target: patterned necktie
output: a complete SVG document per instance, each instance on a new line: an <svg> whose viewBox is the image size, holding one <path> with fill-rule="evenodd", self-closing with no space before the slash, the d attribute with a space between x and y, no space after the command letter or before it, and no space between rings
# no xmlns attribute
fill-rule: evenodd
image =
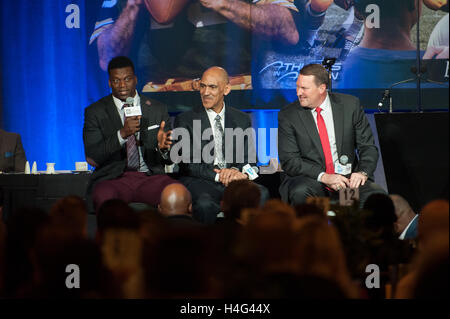
<svg viewBox="0 0 450 319"><path fill-rule="evenodd" d="M324 154L325 158L326 168L326 173L329 174L334 174L334 168L331 150L330 144L326 127L324 120L321 114L322 109L319 107L316 108L317 116L317 122L319 134Z"/></svg>
<svg viewBox="0 0 450 319"><path fill-rule="evenodd" d="M138 170L139 168L139 155L135 136L134 134L129 136L126 143L127 151L127 166L128 170Z"/></svg>
<svg viewBox="0 0 450 319"><path fill-rule="evenodd" d="M221 118L218 114L215 118L215 128L214 132L215 148L215 153L219 168L221 169L226 167L226 164L224 156L224 132L221 123Z"/></svg>

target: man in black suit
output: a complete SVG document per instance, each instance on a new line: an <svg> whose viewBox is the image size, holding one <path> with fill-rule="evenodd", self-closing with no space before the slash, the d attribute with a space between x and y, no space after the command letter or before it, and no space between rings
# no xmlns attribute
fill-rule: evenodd
<svg viewBox="0 0 450 319"><path fill-rule="evenodd" d="M177 116L175 120L174 140L179 135L178 143L172 150L170 157L182 155L180 166L181 180L190 191L193 197L193 215L195 219L207 224L213 224L216 220L217 215L220 211L220 202L225 188L232 180L251 179L256 178L256 155L250 117L246 114L230 106L225 106L224 98L231 90L227 72L221 67L211 67L203 73L200 83L200 93L203 106L198 107ZM268 198L268 190L259 184L262 194L262 202ZM186 152L185 148L189 148L191 152ZM177 146L183 146L180 150ZM177 155L175 149L179 149Z"/></svg>
<svg viewBox="0 0 450 319"><path fill-rule="evenodd" d="M110 61L108 66L109 84L113 93L94 103L85 109L85 118L83 136L87 161L95 167L88 189L88 194L92 189L92 199L96 210L106 200L115 198L128 202L143 202L154 206L159 203L161 191L168 185L176 181L165 175L164 164L171 164L168 153L171 144L170 135L171 131L165 130L165 125L169 118L166 106L157 101L151 100L137 93L136 88L137 82L132 61L126 57L116 57ZM128 111L134 109L134 113Z"/></svg>
<svg viewBox="0 0 450 319"><path fill-rule="evenodd" d="M359 188L360 196L360 206L372 193L386 193L380 187L373 182L373 174L376 168L378 157L378 151L374 143L372 132L358 98L348 95L327 92L328 74L323 66L316 64L311 64L304 67L300 72L297 82L297 94L300 100L287 106L280 111L278 118L278 147L280 162L286 175L280 186L280 193L283 200L293 205L303 204L308 196L329 196L343 188ZM345 176L335 173L336 164L343 159L344 154L351 165L351 174Z"/></svg>
<svg viewBox="0 0 450 319"><path fill-rule="evenodd" d="M5 131L0 128L0 172L24 172L25 168L26 161L26 157L24 149L22 145L21 138L19 134Z"/></svg>

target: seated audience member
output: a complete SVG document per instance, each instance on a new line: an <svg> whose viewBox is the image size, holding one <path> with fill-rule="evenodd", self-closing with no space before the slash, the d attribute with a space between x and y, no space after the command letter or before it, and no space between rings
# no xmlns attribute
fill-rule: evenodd
<svg viewBox="0 0 450 319"><path fill-rule="evenodd" d="M310 216L314 216L321 217L326 219L326 216L324 211L319 207L315 205L311 204L305 204L296 205L294 208L296 213L296 218L301 218Z"/></svg>
<svg viewBox="0 0 450 319"><path fill-rule="evenodd" d="M155 245L144 247L144 257L143 261L145 276L146 298L153 298L162 299L173 298L177 299L184 298L222 298L221 284L217 274L220 264L218 263L220 252L215 249L211 242L211 234L207 231L206 227L196 228L187 227L189 228L169 228L168 230Z"/></svg>
<svg viewBox="0 0 450 319"><path fill-rule="evenodd" d="M240 245L240 251L245 255L241 256L251 264L257 263L257 270L263 273L270 272L289 272L293 270L292 257L292 248L294 241L294 234L295 212L290 206L278 200L268 200L258 214L252 217L243 229L242 237L239 241Z"/></svg>
<svg viewBox="0 0 450 319"><path fill-rule="evenodd" d="M223 253L219 256L222 274L223 277L228 277L229 269L235 266L235 249L238 243L242 229L248 221L250 210L257 209L260 204L260 199L261 195L259 187L254 182L247 180L237 180L229 183L225 189L223 195L221 206L224 218L217 219L216 224L212 227L211 232L213 235L212 241L216 248Z"/></svg>
<svg viewBox="0 0 450 319"><path fill-rule="evenodd" d="M32 257L34 269L32 282L33 286L27 297L36 298L49 298L53 299L64 298L116 298L121 296L113 293L114 287L111 285L113 281L108 269L103 264L101 252L99 248L94 241L79 237L68 237L66 233L56 225L54 224L43 228L38 234L35 247L33 248ZM75 284L79 283L79 287L70 289L66 285L68 276L72 274L73 276L69 283ZM72 268L67 272L68 265L75 265L79 268ZM79 274L78 280L75 274Z"/></svg>
<svg viewBox="0 0 450 319"><path fill-rule="evenodd" d="M236 234L235 245L233 252L235 271L227 275L225 283L226 298L245 298L260 297L266 293L263 291L254 291L259 287L263 288L261 281L268 276L283 276L290 277L295 275L295 267L293 259L295 212L289 205L277 200L268 200L262 209L257 209L257 213L252 216L244 227L240 227L240 232ZM271 289L267 284L266 289Z"/></svg>
<svg viewBox="0 0 450 319"><path fill-rule="evenodd" d="M104 202L97 211L97 242L101 248L103 258L105 265L110 271L113 277L114 284L121 298L141 298L143 293L143 288L142 250L143 240L141 236L141 219L138 213L133 210L126 202L118 199L112 199Z"/></svg>
<svg viewBox="0 0 450 319"><path fill-rule="evenodd" d="M433 200L424 206L421 211L419 215L418 228L419 250L421 245L424 245L428 239L432 238L435 234L440 233L449 233L449 204L448 200Z"/></svg>
<svg viewBox="0 0 450 319"><path fill-rule="evenodd" d="M202 225L196 221L192 217L192 201L191 194L185 186L181 184L172 184L167 186L166 186L161 194L161 198L160 203L158 207L159 212L169 220L172 225L186 226L191 225Z"/></svg>
<svg viewBox="0 0 450 319"><path fill-rule="evenodd" d="M420 252L421 255L418 261L414 286L412 292L412 298L417 299L449 299L449 248L448 233L439 233L432 238L427 244L426 248Z"/></svg>
<svg viewBox="0 0 450 319"><path fill-rule="evenodd" d="M399 195L394 194L390 196L395 208L395 213L397 217L397 221L395 222L395 226L397 234L399 234L399 239L413 239L417 237L417 232L418 216L412 209L409 204L404 198Z"/></svg>
<svg viewBox="0 0 450 319"><path fill-rule="evenodd" d="M433 200L424 206L420 212L418 223L418 249L416 257L416 262L410 272L404 277L399 282L396 295L397 298L411 298L414 287L418 274L417 270L418 270L417 264L422 256L427 250L436 248L439 244L439 241L443 241L444 237L448 246L449 226L449 202L446 200ZM435 237L439 237L439 240L435 240Z"/></svg>
<svg viewBox="0 0 450 319"><path fill-rule="evenodd" d="M316 276L333 281L338 285L347 298L357 298L357 288L352 282L346 263L346 259L338 233L334 226L328 224L326 220L317 216L308 216L299 220L296 230L295 243L295 259L298 273L301 275Z"/></svg>
<svg viewBox="0 0 450 319"><path fill-rule="evenodd" d="M1 129L0 130L0 172L24 172L25 168L26 161L26 157L24 149L22 145L21 138L19 134L15 133L7 132Z"/></svg>
<svg viewBox="0 0 450 319"><path fill-rule="evenodd" d="M368 198L364 204L363 209L364 209L370 212L365 219L365 226L369 229L377 232L381 232L381 236L384 238L394 238L395 234L395 224L397 221L397 217L395 213L395 208L393 203L389 196L384 194L373 194Z"/></svg>
<svg viewBox="0 0 450 319"><path fill-rule="evenodd" d="M38 231L48 224L49 219L47 213L39 209L33 208L24 208L15 212L8 218L6 228L7 233L5 247L5 255L4 292L6 298L17 298L24 297L25 294L30 291L33 273L33 270L30 258L30 253L35 244Z"/></svg>
<svg viewBox="0 0 450 319"><path fill-rule="evenodd" d="M401 279L397 286L395 298L400 299L413 299L417 298L436 299L448 298L449 294L448 278L449 260L449 248L448 233L442 232L438 232L426 241L415 257L415 261L411 264L409 273Z"/></svg>
<svg viewBox="0 0 450 319"><path fill-rule="evenodd" d="M367 241L365 245L366 249L369 253L368 263L378 265L381 272L380 282L383 287L391 281L389 273L389 267L401 264L408 264L413 256L413 248L408 242L400 240L396 231L396 224L397 218L394 205L389 196L384 194L373 194L367 200L364 206L365 214L363 214L363 228L366 234L364 239ZM367 289L369 297L373 299L384 298L386 297L384 289Z"/></svg>
<svg viewBox="0 0 450 319"><path fill-rule="evenodd" d="M137 230L139 229L140 221L138 214L130 207L123 201L119 199L110 199L112 200L105 201L99 209L97 213L97 240L101 242L104 232L109 229L124 229Z"/></svg>
<svg viewBox="0 0 450 319"><path fill-rule="evenodd" d="M49 215L50 217L50 222L59 228L61 228L72 235L77 238L87 238L87 209L85 203L82 198L75 196L68 196L58 201L51 207Z"/></svg>
<svg viewBox="0 0 450 319"><path fill-rule="evenodd" d="M221 203L222 213L223 211L225 220L229 221L240 222L241 218L241 214L242 210L250 208L258 208L260 204L261 197L261 193L259 187L254 182L247 180L237 180L231 182L225 189Z"/></svg>
<svg viewBox="0 0 450 319"><path fill-rule="evenodd" d="M109 84L113 93L88 106L85 110L83 137L86 157L88 162L95 167L87 192L91 194L93 203L96 210L108 199L121 199L127 203L134 202L139 202L154 206L159 203L161 191L168 185L177 182L165 174L164 165L170 163L168 151L171 144L170 133L165 128L169 118L166 106L137 93L136 88L137 82L132 61L126 57L116 57L110 61L108 66ZM141 116L125 116L125 109L128 105L140 110Z"/></svg>

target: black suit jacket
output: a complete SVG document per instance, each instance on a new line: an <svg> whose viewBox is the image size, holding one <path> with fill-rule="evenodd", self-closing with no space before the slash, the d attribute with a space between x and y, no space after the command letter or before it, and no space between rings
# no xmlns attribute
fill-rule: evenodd
<svg viewBox="0 0 450 319"><path fill-rule="evenodd" d="M310 109L301 107L298 100L282 109L278 116L278 149L280 162L285 173L289 176L297 176L301 175L316 179L321 172L325 172L325 159L317 127ZM352 166L352 172L364 171L373 179L373 174L376 168L378 157L378 151L375 145L371 129L363 109L360 105L358 98L348 95L336 93L329 93L332 110L338 156L347 155Z"/></svg>
<svg viewBox="0 0 450 319"><path fill-rule="evenodd" d="M5 172L24 172L25 168L26 161L26 157L24 149L22 144L20 135L16 133L8 132L0 129L0 171Z"/></svg>
<svg viewBox="0 0 450 319"><path fill-rule="evenodd" d="M123 127L120 117L111 94L88 106L85 110L85 115L83 133L83 137L85 149L85 155L88 161L94 161L96 168L92 175L90 184L88 188L88 193L95 183L102 180L108 180L116 178L122 174L126 167L126 143L121 147L118 138L117 131ZM143 152L144 160L150 171L149 174L165 174L164 165L171 162L165 159L157 149L157 133L161 122L165 120L168 129L169 118L167 107L159 102L149 99L144 96L140 95L140 102L142 111L142 115L140 127L140 140ZM149 130L149 128L156 125L159 126Z"/></svg>
<svg viewBox="0 0 450 319"><path fill-rule="evenodd" d="M204 163L201 154L204 149L207 145L214 146L214 138L212 134L207 139L203 140L201 138L205 129L212 129L208 116L204 107L200 106L178 115L175 120L174 125L174 137L178 142L182 142L184 138L188 138L190 147L189 160L180 162L180 174L186 176L201 178L214 181L216 174L213 170L214 168L214 162L210 163ZM252 128L250 116L248 114L229 106L225 106L225 113L224 128L225 134L226 148L225 153L227 168L235 167L241 171L243 166L247 164L256 165L256 153L254 145L254 137L250 134L246 134L240 142L236 135L230 136L227 129L241 129L244 133L248 128ZM176 139L177 128L184 128L189 132L189 136L180 136ZM200 130L194 130L194 120L200 121ZM197 154L200 159L200 163L194 163L194 154ZM213 159L214 147L210 147L210 154ZM237 159L237 147L239 147L239 153L243 156ZM181 157L183 150L182 148L179 153ZM230 143L231 139L233 143ZM231 152L231 146L233 147Z"/></svg>

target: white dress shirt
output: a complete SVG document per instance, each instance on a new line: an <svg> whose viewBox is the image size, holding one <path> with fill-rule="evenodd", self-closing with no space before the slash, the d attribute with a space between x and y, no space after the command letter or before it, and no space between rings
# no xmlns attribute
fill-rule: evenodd
<svg viewBox="0 0 450 319"><path fill-rule="evenodd" d="M123 108L124 104L126 104L126 103L117 98L113 96L113 100L118 112L122 122L122 125L124 125L125 115ZM142 172L148 172L149 170L143 158L141 146L138 146L139 157L140 165L139 171ZM123 139L121 136L120 131L119 129L117 132L119 142L122 147L127 141L127 139ZM133 96L134 102L134 106L139 106L140 108L140 98L136 91L136 93L134 97ZM140 136L139 130L136 134L136 139L139 140Z"/></svg>
<svg viewBox="0 0 450 319"><path fill-rule="evenodd" d="M338 156L335 135L334 124L332 110L328 93L326 97L320 107L322 109L321 114L324 120L326 127L332 156L333 164L338 160ZM318 130L317 121L317 113L316 109L312 109L311 112L313 116L317 128ZM321 172L318 176L316 180L320 182L320 179L325 172Z"/></svg>

